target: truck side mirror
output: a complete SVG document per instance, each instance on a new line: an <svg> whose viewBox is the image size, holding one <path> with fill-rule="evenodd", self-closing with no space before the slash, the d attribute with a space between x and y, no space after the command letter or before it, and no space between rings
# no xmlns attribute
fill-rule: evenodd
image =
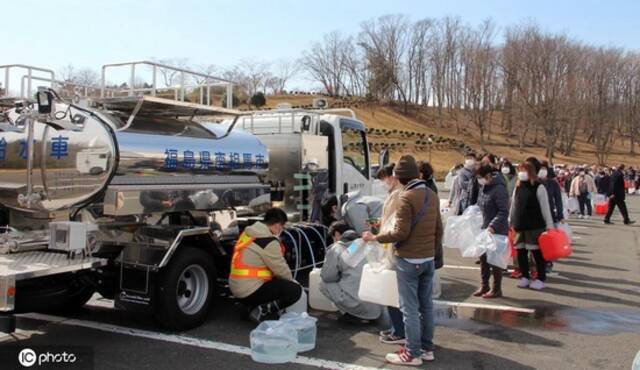
<svg viewBox="0 0 640 370"><path fill-rule="evenodd" d="M52 108L53 96L51 92L45 90L41 90L36 93L36 98L38 106L38 113L43 114L49 114L52 112Z"/></svg>
<svg viewBox="0 0 640 370"><path fill-rule="evenodd" d="M380 167L380 168L384 168L385 166L389 164L390 160L390 152L386 149L384 149L380 152L379 157L378 163Z"/></svg>

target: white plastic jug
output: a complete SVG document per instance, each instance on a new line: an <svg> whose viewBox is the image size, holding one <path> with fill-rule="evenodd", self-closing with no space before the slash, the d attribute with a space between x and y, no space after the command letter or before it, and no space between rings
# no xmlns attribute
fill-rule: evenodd
<svg viewBox="0 0 640 370"><path fill-rule="evenodd" d="M434 271L433 279L432 298L434 299L439 299L442 293L442 286L438 271L436 271L438 270Z"/></svg>
<svg viewBox="0 0 640 370"><path fill-rule="evenodd" d="M299 352L306 352L314 349L316 344L316 339L317 329L316 325L317 319L310 316L306 312L301 314L293 313L287 313L281 316L280 321L287 323L296 329L298 341L297 350Z"/></svg>
<svg viewBox="0 0 640 370"><path fill-rule="evenodd" d="M358 295L361 300L387 306L399 307L399 297L396 272L392 270L386 269L377 270L373 268L368 264L364 264Z"/></svg>
<svg viewBox="0 0 640 370"><path fill-rule="evenodd" d="M294 359L297 355L298 337L296 329L288 323L283 321L273 321L269 320L261 323L250 334L250 338L251 356L254 361L263 363L274 364L285 363Z"/></svg>
<svg viewBox="0 0 640 370"><path fill-rule="evenodd" d="M320 274L322 270L319 268L314 268L309 275L309 306L316 310L330 312L334 312L338 311L338 309L333 302L328 299L320 290L319 285L320 287L321 278Z"/></svg>

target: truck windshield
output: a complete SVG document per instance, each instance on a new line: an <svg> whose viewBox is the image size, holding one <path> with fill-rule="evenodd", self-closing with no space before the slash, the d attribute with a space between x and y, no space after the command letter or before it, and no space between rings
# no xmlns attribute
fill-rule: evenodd
<svg viewBox="0 0 640 370"><path fill-rule="evenodd" d="M366 141L364 132L344 125L341 130L342 130L343 155L345 164L352 166L366 178L369 178L369 174L367 168L367 154Z"/></svg>

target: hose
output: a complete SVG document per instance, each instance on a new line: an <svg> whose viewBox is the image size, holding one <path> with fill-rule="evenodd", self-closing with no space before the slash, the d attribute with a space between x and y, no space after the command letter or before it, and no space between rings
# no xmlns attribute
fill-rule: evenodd
<svg viewBox="0 0 640 370"><path fill-rule="evenodd" d="M316 264L314 252L312 247L311 242L307 235L298 227L292 227L297 230L298 230L303 236L307 242L308 248L311 256L313 269L314 268L316 267Z"/></svg>
<svg viewBox="0 0 640 370"><path fill-rule="evenodd" d="M283 229L283 233L284 233L289 236L289 237L292 241L294 245L294 249L296 252L296 262L295 267L293 273L293 277L294 281L296 279L299 266L300 263L299 258L299 252L298 245L295 239L291 234L290 232L285 229Z"/></svg>

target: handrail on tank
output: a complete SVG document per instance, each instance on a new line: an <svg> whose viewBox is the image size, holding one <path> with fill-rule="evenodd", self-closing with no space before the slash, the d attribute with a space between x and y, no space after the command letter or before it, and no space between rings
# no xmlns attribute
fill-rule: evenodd
<svg viewBox="0 0 640 370"><path fill-rule="evenodd" d="M0 69L5 69L5 75L3 87L8 95L10 94L10 70L13 68L21 68L27 70L28 82L28 86L27 90L28 96L32 96L32 87L33 71L37 71L47 73L51 75L51 80L55 80L55 73L53 70L45 68L28 65L20 64L10 64L8 65L0 65ZM24 91L21 91L21 98L25 98L24 94L23 96Z"/></svg>
<svg viewBox="0 0 640 370"><path fill-rule="evenodd" d="M133 96L135 92L141 90L135 88L136 65L148 65L152 67L152 86L150 89L152 96L156 96L157 87L157 69L159 68L174 71L180 73L180 97L177 96L178 90L176 90L176 100L184 101L185 83L185 74L205 78L205 84L199 86L202 93L203 86L207 88L207 97L210 97L210 87L220 85L226 86L226 95L227 97L226 108L233 108L233 82L225 79L186 69L149 61L142 61L115 63L103 65L101 71L101 97L105 98L106 80L106 68L130 66L130 79L128 92L129 96ZM214 83L209 83L210 80L218 81ZM201 93L201 102L203 99Z"/></svg>
<svg viewBox="0 0 640 370"><path fill-rule="evenodd" d="M59 80L53 80L49 78L41 77L33 77L32 75L31 79L37 81L50 82L53 88L56 84L58 88L63 88L67 86L81 88L84 90L84 97L88 97L88 92L90 88L97 91L101 88L96 85L89 85L72 82L67 82ZM24 96L24 82L30 77L27 75L23 75L21 79L21 96ZM114 91L111 91L112 96Z"/></svg>

